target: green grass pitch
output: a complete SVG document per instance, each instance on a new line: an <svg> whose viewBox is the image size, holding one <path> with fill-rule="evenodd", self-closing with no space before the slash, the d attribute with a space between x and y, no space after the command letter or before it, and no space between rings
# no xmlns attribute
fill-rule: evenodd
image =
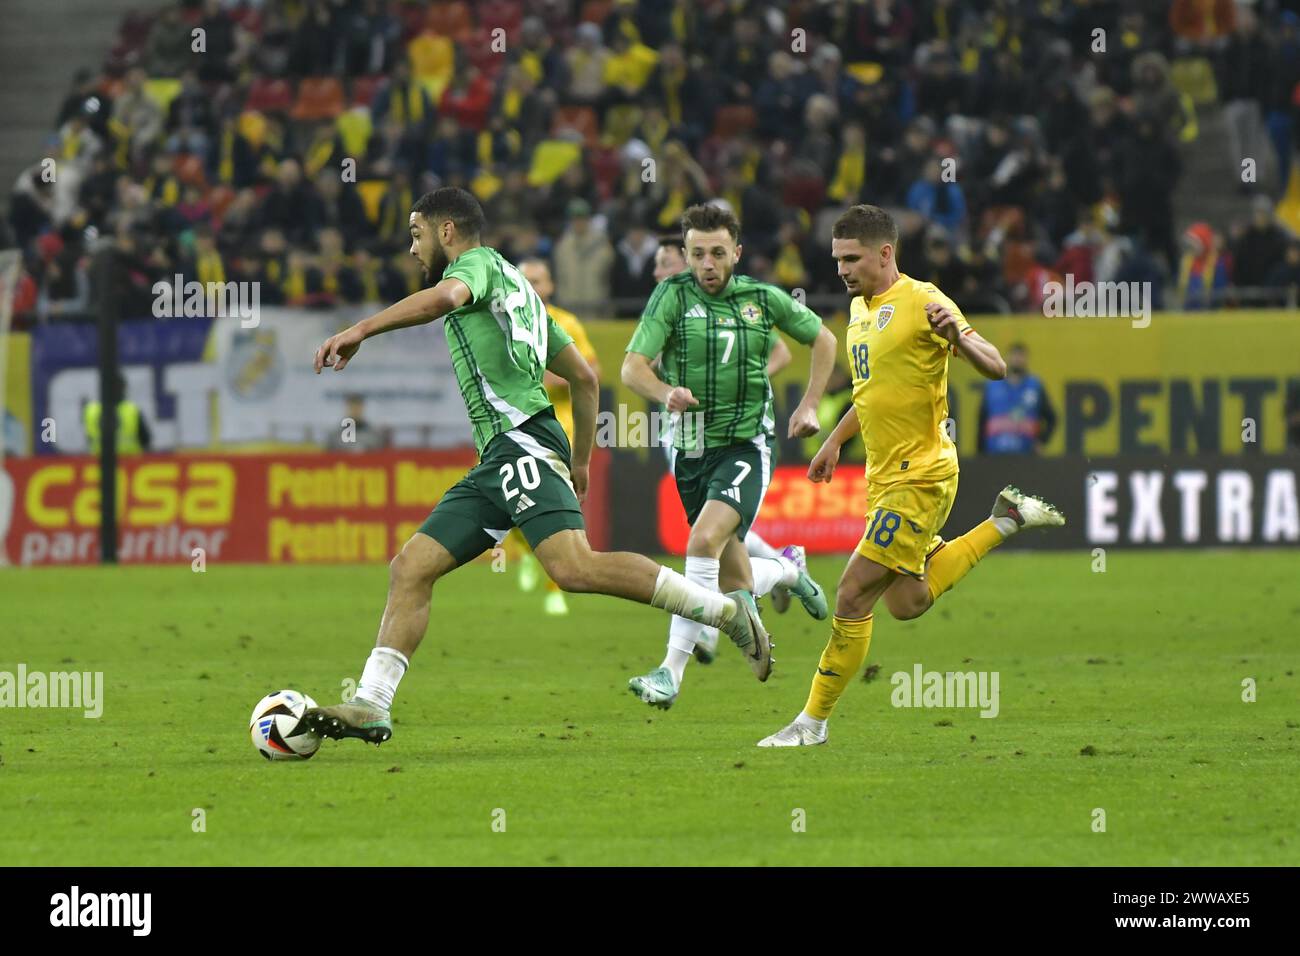
<svg viewBox="0 0 1300 956"><path fill-rule="evenodd" d="M482 562L461 570L435 588L432 626L398 694L394 739L381 748L328 740L310 762L268 764L256 755L246 732L248 712L262 694L287 686L333 703L345 678L355 678L370 647L387 584L385 567L207 567L0 571L0 671L104 671L104 713L97 721L70 710L0 709L0 865L677 864L1056 864L1300 864L1300 556L1274 552L1110 553L1106 573L1094 573L1090 554L994 554L918 622L896 623L880 607L868 663L881 666L874 682L853 681L832 721L828 747L762 751L753 744L797 714L828 630L794 605L785 617L764 614L778 645L774 678L760 686L730 647L712 667L691 666L678 704L668 713L650 709L626 692L626 679L660 662L668 620L660 612L601 597L574 597L566 620L542 617L540 593L526 595ZM920 662L927 671L998 671L1001 713L891 707L890 675ZM832 588L843 560L823 557L812 570ZM1242 701L1245 678L1256 681L1257 701ZM194 830L194 809L205 810L205 830ZM1105 812L1105 832L1093 832L1097 808Z"/></svg>

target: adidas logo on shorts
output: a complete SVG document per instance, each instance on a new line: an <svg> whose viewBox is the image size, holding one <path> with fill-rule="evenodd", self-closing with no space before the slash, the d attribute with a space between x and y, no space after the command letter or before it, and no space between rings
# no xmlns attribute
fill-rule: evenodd
<svg viewBox="0 0 1300 956"><path fill-rule="evenodd" d="M525 494L521 494L516 508L514 514L517 515L526 510L534 506L535 502Z"/></svg>
<svg viewBox="0 0 1300 956"><path fill-rule="evenodd" d="M739 489L734 487L730 487L722 490L722 495L739 503L741 500L741 494Z"/></svg>

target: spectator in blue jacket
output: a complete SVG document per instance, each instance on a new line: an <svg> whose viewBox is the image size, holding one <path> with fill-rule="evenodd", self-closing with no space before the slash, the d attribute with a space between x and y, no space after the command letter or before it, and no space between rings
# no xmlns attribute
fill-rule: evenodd
<svg viewBox="0 0 1300 956"><path fill-rule="evenodd" d="M1007 355L1007 377L1001 381L986 381L979 416L979 451L983 454L1033 454L1049 440L1055 428L1057 416L1040 379L1028 371L1028 351L1022 343L1011 345Z"/></svg>

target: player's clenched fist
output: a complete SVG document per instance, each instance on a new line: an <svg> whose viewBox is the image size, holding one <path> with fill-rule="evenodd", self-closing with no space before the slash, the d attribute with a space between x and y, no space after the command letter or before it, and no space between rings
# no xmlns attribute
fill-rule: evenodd
<svg viewBox="0 0 1300 956"><path fill-rule="evenodd" d="M324 367L331 367L340 372L358 350L365 337L355 325L326 340L315 354L314 365L315 372L319 374Z"/></svg>
<svg viewBox="0 0 1300 956"><path fill-rule="evenodd" d="M788 438L805 438L816 434L821 428L814 409L801 403L793 412L789 421Z"/></svg>
<svg viewBox="0 0 1300 956"><path fill-rule="evenodd" d="M956 316L944 305L934 302L928 302L924 307L932 330L950 343L955 345L960 337L960 330Z"/></svg>
<svg viewBox="0 0 1300 956"><path fill-rule="evenodd" d="M827 440L822 446L811 461L808 472L808 478L814 482L830 482L840 454L840 446L831 440Z"/></svg>
<svg viewBox="0 0 1300 956"><path fill-rule="evenodd" d="M690 406L698 405L699 401L693 395L692 391L686 387L679 386L673 388L668 394L665 404L670 412L675 413L683 412Z"/></svg>

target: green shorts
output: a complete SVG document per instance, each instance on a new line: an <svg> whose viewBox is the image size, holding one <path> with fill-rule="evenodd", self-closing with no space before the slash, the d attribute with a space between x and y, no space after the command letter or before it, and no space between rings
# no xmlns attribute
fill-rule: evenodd
<svg viewBox="0 0 1300 956"><path fill-rule="evenodd" d="M747 442L720 448L709 448L701 455L693 458L677 453L672 464L679 496L685 510L689 524L694 525L707 500L719 500L735 508L741 519L735 535L743 540L756 518L771 478L773 459L772 449L766 436L760 435Z"/></svg>
<svg viewBox="0 0 1300 956"><path fill-rule="evenodd" d="M513 526L519 527L533 549L557 531L585 528L583 515L570 478L571 451L567 438L550 409L493 438L486 446L478 464L443 496L418 531L438 541L460 565L500 543Z"/></svg>

